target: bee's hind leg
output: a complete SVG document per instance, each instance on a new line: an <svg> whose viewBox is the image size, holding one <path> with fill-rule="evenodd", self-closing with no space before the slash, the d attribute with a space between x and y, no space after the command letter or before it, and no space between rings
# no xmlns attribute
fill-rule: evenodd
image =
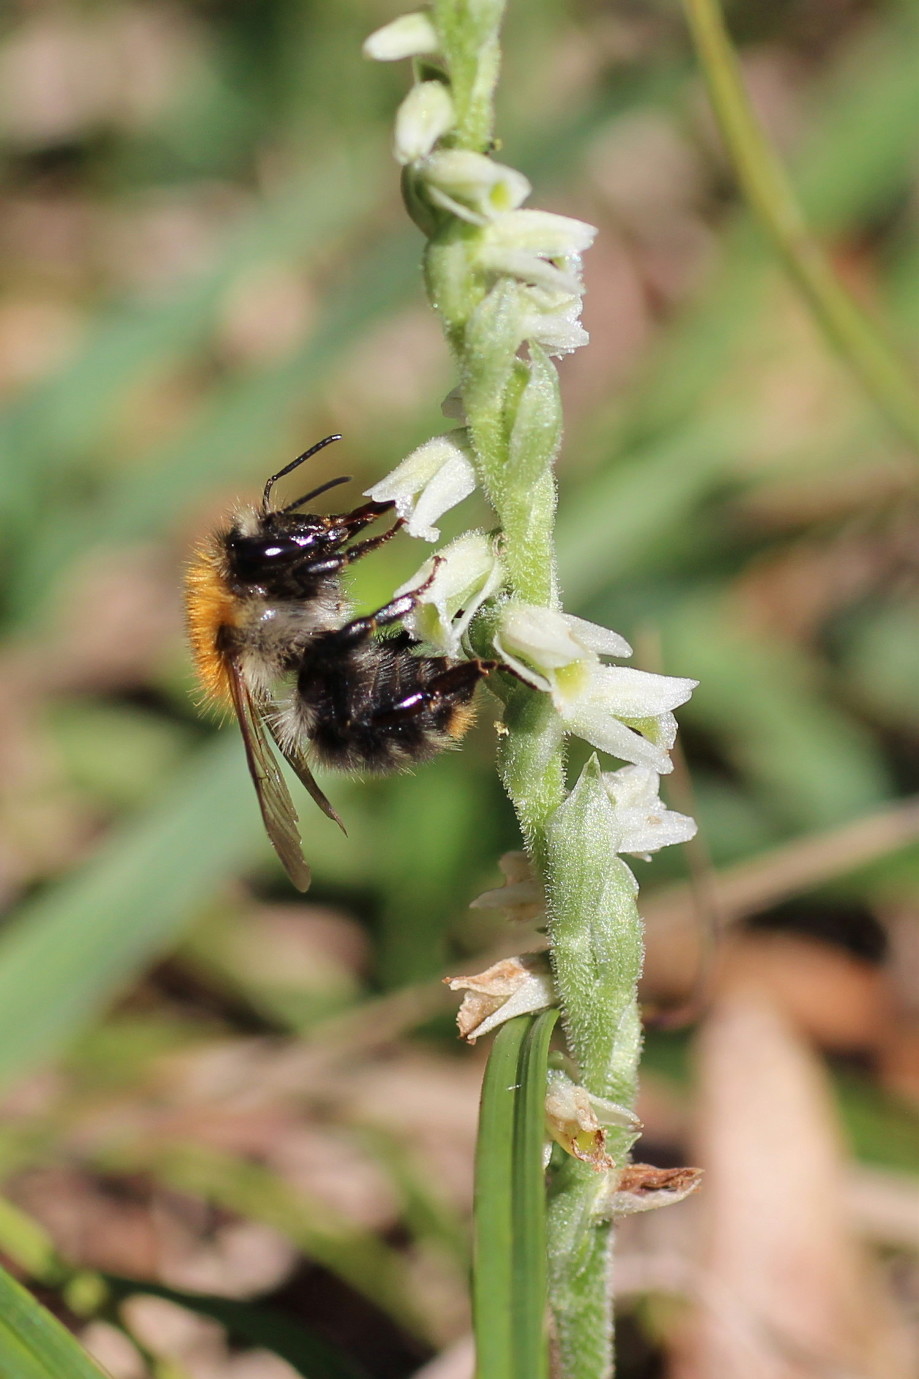
<svg viewBox="0 0 919 1379"><path fill-rule="evenodd" d="M460 737L468 725L470 709L466 708L479 681L493 669L496 663L474 659L450 663L441 671L434 675L419 689L400 702L373 714L372 719L374 726L395 728L424 716L446 715L442 728L452 736Z"/></svg>

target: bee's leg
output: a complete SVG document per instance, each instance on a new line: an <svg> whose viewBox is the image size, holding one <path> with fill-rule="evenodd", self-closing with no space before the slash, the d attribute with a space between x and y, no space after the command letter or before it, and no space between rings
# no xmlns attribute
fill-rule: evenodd
<svg viewBox="0 0 919 1379"><path fill-rule="evenodd" d="M308 562L298 567L298 572L310 576L319 576L338 573L353 559L382 544L390 538L398 528L394 528L378 537L369 539L353 547L322 559ZM387 605L369 618L356 620L361 623L382 619L383 623L394 621L411 610L413 604L414 594L407 594L397 601L401 611L388 617L389 611L393 605ZM348 631L353 625L349 624L340 631ZM409 603L405 604L405 599L410 599ZM427 588L427 583L422 588Z"/></svg>
<svg viewBox="0 0 919 1379"><path fill-rule="evenodd" d="M478 682L496 666L498 662L473 660L452 663L444 670L431 677L423 687L400 702L371 716L372 725L383 727L396 727L424 715L436 714L438 710L452 706L459 708L468 704Z"/></svg>
<svg viewBox="0 0 919 1379"><path fill-rule="evenodd" d="M394 510L396 504L392 501L382 502L371 501L365 504L349 513L338 515L333 521L353 534L361 530L377 518Z"/></svg>
<svg viewBox="0 0 919 1379"><path fill-rule="evenodd" d="M419 595L425 592L430 586L442 561L442 557L434 557L434 568L426 580L414 590L409 591L367 616L353 620L330 636L330 639L341 645L350 645L370 637L378 628L389 625L400 620L413 610L417 603ZM343 552L346 557L350 552Z"/></svg>
<svg viewBox="0 0 919 1379"><path fill-rule="evenodd" d="M374 537L368 538L355 544L342 552L344 564L350 563L360 558L389 541L403 525L403 519L400 518L390 529Z"/></svg>
<svg viewBox="0 0 919 1379"><path fill-rule="evenodd" d="M306 562L298 568L300 572L309 576L318 576L338 573L348 564L389 541L401 525L401 519L392 528L377 536L358 543L353 546L318 560Z"/></svg>
<svg viewBox="0 0 919 1379"><path fill-rule="evenodd" d="M378 628L389 625L402 619L416 606L416 595L410 592L400 596L370 615L353 620L329 636L329 640L341 645L350 645L370 638Z"/></svg>
<svg viewBox="0 0 919 1379"><path fill-rule="evenodd" d="M379 517L391 513L395 507L395 502L370 502L348 513L343 513L330 516L326 519L326 539L331 546L336 547L341 546ZM395 529L402 524L400 520Z"/></svg>

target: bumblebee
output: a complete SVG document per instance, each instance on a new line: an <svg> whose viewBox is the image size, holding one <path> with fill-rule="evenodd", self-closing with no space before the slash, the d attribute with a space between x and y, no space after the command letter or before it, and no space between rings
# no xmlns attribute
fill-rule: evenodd
<svg viewBox="0 0 919 1379"><path fill-rule="evenodd" d="M260 505L241 508L196 548L186 575L187 625L192 654L205 699L234 710L266 831L293 885L305 892L312 876L302 854L297 815L270 741L278 748L323 813L344 827L310 770L311 759L337 769L387 772L426 760L462 737L471 722L474 689L491 663L418 654L418 644L405 630L384 637L376 634L409 615L431 580L365 616L354 619L340 580L344 568L392 539L401 521L381 533L355 540L369 525L393 511L394 503L368 502L350 512L328 515L300 511L304 505L348 478L337 478L280 507L271 500L275 484L340 436L334 434L319 442L267 480Z"/></svg>

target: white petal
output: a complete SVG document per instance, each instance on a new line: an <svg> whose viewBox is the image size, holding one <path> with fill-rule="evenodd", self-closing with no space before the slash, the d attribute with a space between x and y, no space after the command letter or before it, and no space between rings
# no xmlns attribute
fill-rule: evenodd
<svg viewBox="0 0 919 1379"><path fill-rule="evenodd" d="M660 774L668 774L672 769L672 764L665 750L650 741L620 721L600 702L581 701L564 707L562 717L567 729L603 751L622 760L648 766Z"/></svg>
<svg viewBox="0 0 919 1379"><path fill-rule="evenodd" d="M616 850L645 857L665 846L688 841L697 831L695 821L688 816L667 809L659 797L659 778L656 773L642 766L626 766L617 771L603 773L603 783L613 803L616 820L620 833Z"/></svg>
<svg viewBox="0 0 919 1379"><path fill-rule="evenodd" d="M552 671L584 658L586 649L572 632L567 616L551 609L526 604L512 604L505 609L501 619L500 636L503 647L512 654L523 656L541 670Z"/></svg>
<svg viewBox="0 0 919 1379"><path fill-rule="evenodd" d="M395 61L403 58L437 53L440 45L436 30L428 14L420 11L403 15L377 30L366 39L362 48L364 56L379 61Z"/></svg>
<svg viewBox="0 0 919 1379"><path fill-rule="evenodd" d="M571 293L539 286L531 285L523 290L520 300L522 305L527 312L536 315L558 316L575 323L579 318L583 303L583 290Z"/></svg>
<svg viewBox="0 0 919 1379"><path fill-rule="evenodd" d="M427 191L428 197L433 204L462 220L479 228L483 227L487 222L487 215L483 212L473 209L456 198L449 195L437 186L429 185Z"/></svg>
<svg viewBox="0 0 919 1379"><path fill-rule="evenodd" d="M493 247L483 243L477 250L477 259L481 267L491 272L516 278L522 282L540 287L546 290L571 295L581 292L581 281L579 276L555 265L548 260L525 248L507 247Z"/></svg>
<svg viewBox="0 0 919 1379"><path fill-rule="evenodd" d="M570 630L582 646L601 655L613 656L619 658L632 656L632 647L624 638L612 630L572 615L564 615Z"/></svg>
<svg viewBox="0 0 919 1379"><path fill-rule="evenodd" d="M636 821L622 831L618 851L645 858L666 846L687 842L695 836L698 830L696 823L691 817L674 811L663 809L659 816L650 816L644 821Z"/></svg>
<svg viewBox="0 0 919 1379"><path fill-rule="evenodd" d="M540 345L551 358L570 353L589 343L589 334L580 323L560 314L540 314L532 313L524 316L522 320L522 337Z"/></svg>
<svg viewBox="0 0 919 1379"><path fill-rule="evenodd" d="M591 246L597 234L596 227L573 218L533 209L513 209L492 219L483 237L491 248L523 249L546 258L554 258L581 254Z"/></svg>
<svg viewBox="0 0 919 1379"><path fill-rule="evenodd" d="M420 596L418 604L403 622L412 635L434 647L441 655L457 655L462 637L482 603L496 592L503 582L503 569L496 555L493 542L483 532L469 532L438 553L438 564L430 585ZM435 569L433 557L424 563L419 571L396 591L395 596L420 588Z"/></svg>
<svg viewBox="0 0 919 1379"><path fill-rule="evenodd" d="M588 342L588 334L581 325L581 291L567 292L530 283L520 295L523 316L520 332L524 339L537 342L551 354L567 354Z"/></svg>
<svg viewBox="0 0 919 1379"><path fill-rule="evenodd" d="M656 717L686 702L699 682L679 677L669 677L627 667L601 665L595 669L591 691L592 697L602 698L610 711L620 717L634 719Z"/></svg>
<svg viewBox="0 0 919 1379"><path fill-rule="evenodd" d="M659 804L659 777L655 772L645 767L632 765L622 767L615 771L603 773L603 782L615 805L621 809L633 809L652 808Z"/></svg>
<svg viewBox="0 0 919 1379"><path fill-rule="evenodd" d="M475 471L466 456L456 455L446 462L420 493L412 512L407 515L405 529L410 535L432 542L439 538L440 532L433 524L442 514L455 506L473 492L476 486Z"/></svg>
<svg viewBox="0 0 919 1379"><path fill-rule="evenodd" d="M466 457L465 437L455 432L431 438L416 448L388 475L364 492L375 501L389 501L419 492L434 476L442 466L458 454Z"/></svg>
<svg viewBox="0 0 919 1379"><path fill-rule="evenodd" d="M643 1124L638 1116L632 1109L610 1100L588 1093L589 1101L600 1125L625 1129L638 1134L643 1128Z"/></svg>
<svg viewBox="0 0 919 1379"><path fill-rule="evenodd" d="M523 662L503 645L500 631L494 635L493 644L498 655L517 675L524 682L543 692L550 692L552 688L550 680L541 675Z"/></svg>
<svg viewBox="0 0 919 1379"><path fill-rule="evenodd" d="M394 148L395 158L402 164L413 163L429 154L438 140L452 128L455 121L454 107L448 88L440 81L432 80L416 84L404 99L397 113L395 125Z"/></svg>

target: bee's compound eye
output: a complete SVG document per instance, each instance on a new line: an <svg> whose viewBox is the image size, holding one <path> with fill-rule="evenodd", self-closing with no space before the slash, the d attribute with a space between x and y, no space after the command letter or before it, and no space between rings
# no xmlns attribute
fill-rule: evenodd
<svg viewBox="0 0 919 1379"><path fill-rule="evenodd" d="M284 567L287 562L303 559L303 543L291 539L267 538L263 536L238 536L229 540L228 547L229 560L233 576L240 582L259 584L274 571Z"/></svg>

